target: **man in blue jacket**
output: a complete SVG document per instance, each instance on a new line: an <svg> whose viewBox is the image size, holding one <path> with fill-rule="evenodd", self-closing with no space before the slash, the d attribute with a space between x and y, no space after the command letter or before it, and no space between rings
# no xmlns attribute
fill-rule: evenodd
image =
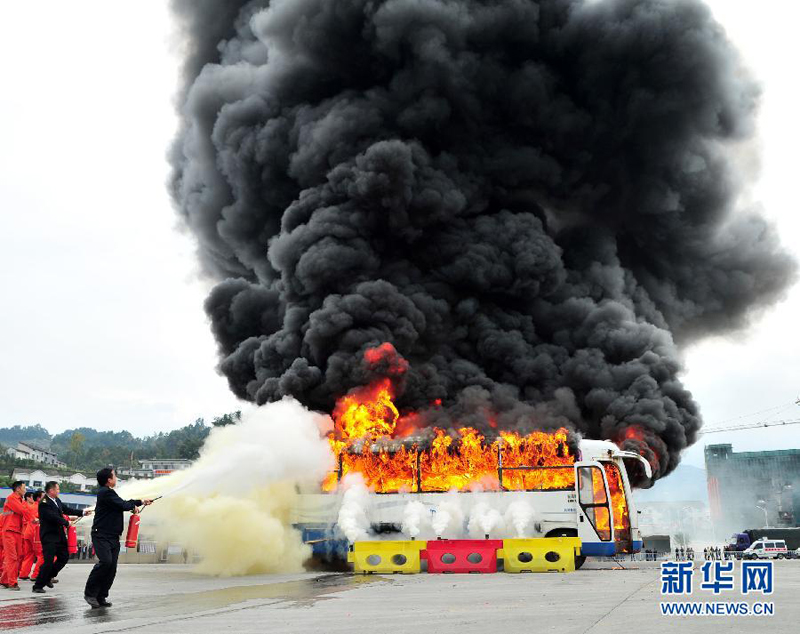
<svg viewBox="0 0 800 634"><path fill-rule="evenodd" d="M123 512L132 511L139 506L152 504L152 500L122 500L114 490L118 478L112 468L104 468L96 473L99 487L91 536L95 552L99 560L92 569L86 584L84 595L85 600L94 608L112 606L106 599L115 578L120 545L120 537L123 531Z"/></svg>

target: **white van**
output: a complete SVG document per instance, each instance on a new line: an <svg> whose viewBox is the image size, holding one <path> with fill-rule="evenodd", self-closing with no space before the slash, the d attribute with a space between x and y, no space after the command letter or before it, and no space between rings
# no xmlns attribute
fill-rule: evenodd
<svg viewBox="0 0 800 634"><path fill-rule="evenodd" d="M780 559L786 558L788 554L788 550L784 540L771 540L767 538L761 538L755 542L743 552L742 557L745 559L771 559L775 558Z"/></svg>

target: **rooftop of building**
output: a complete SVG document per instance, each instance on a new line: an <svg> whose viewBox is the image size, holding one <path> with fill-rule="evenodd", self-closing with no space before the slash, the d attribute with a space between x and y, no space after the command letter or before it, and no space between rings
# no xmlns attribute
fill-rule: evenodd
<svg viewBox="0 0 800 634"><path fill-rule="evenodd" d="M52 455L57 455L49 449L43 447L33 442L23 441L19 441L14 449L17 449L21 446L38 452L45 453Z"/></svg>
<svg viewBox="0 0 800 634"><path fill-rule="evenodd" d="M18 466L13 468L12 473L27 473L29 474L37 471L47 474L54 474L62 476L70 476L80 474L87 478L91 476L87 470L81 470L58 467L56 467L49 465L37 464L36 466L26 467Z"/></svg>
<svg viewBox="0 0 800 634"><path fill-rule="evenodd" d="M173 458L148 458L146 459L139 459L138 462L140 463L159 462L182 463L189 463L194 462L189 459Z"/></svg>
<svg viewBox="0 0 800 634"><path fill-rule="evenodd" d="M715 444L705 446L705 453L707 457L715 457L723 455L734 457L738 459L759 458L774 458L781 457L800 456L800 449L787 449L743 452L737 452L733 451L732 444Z"/></svg>

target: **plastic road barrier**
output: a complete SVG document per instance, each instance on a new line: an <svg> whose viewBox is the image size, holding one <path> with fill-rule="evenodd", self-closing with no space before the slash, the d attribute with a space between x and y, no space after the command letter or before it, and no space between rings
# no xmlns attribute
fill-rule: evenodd
<svg viewBox="0 0 800 634"><path fill-rule="evenodd" d="M410 541L364 541L354 542L348 554L348 561L354 565L354 573L391 573L412 574L421 572L420 551L426 548L426 541L408 540Z"/></svg>
<svg viewBox="0 0 800 634"><path fill-rule="evenodd" d="M477 540L442 540L428 541L426 550L422 551L421 557L427 560L427 573L497 573L497 551L503 547L502 540L483 539L485 540Z"/></svg>
<svg viewBox="0 0 800 634"><path fill-rule="evenodd" d="M552 537L548 538L516 539L503 539L503 547L498 553L498 557L503 559L505 572L511 573L530 572L573 572L575 568L575 557L581 553L581 540L576 537Z"/></svg>

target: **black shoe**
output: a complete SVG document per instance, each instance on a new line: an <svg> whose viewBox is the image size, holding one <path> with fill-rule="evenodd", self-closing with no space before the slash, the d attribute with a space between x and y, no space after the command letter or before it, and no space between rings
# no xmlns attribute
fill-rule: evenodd
<svg viewBox="0 0 800 634"><path fill-rule="evenodd" d="M46 583L47 587L52 588L55 586L53 585L55 580L52 580Z"/></svg>
<svg viewBox="0 0 800 634"><path fill-rule="evenodd" d="M53 577L51 580L51 583L59 583L59 580L57 578Z"/></svg>
<svg viewBox="0 0 800 634"><path fill-rule="evenodd" d="M91 597L85 594L84 598L85 600L93 609L101 607L101 605L98 600L94 597Z"/></svg>
<svg viewBox="0 0 800 634"><path fill-rule="evenodd" d="M34 586L32 589L32 592L35 593L46 593L46 591L42 588L38 588Z"/></svg>
<svg viewBox="0 0 800 634"><path fill-rule="evenodd" d="M7 586L9 590L18 591L20 591L20 588L18 584L14 584L14 585Z"/></svg>
<svg viewBox="0 0 800 634"><path fill-rule="evenodd" d="M111 607L112 605L112 603L105 600L101 600L103 601L99 601L100 607Z"/></svg>

